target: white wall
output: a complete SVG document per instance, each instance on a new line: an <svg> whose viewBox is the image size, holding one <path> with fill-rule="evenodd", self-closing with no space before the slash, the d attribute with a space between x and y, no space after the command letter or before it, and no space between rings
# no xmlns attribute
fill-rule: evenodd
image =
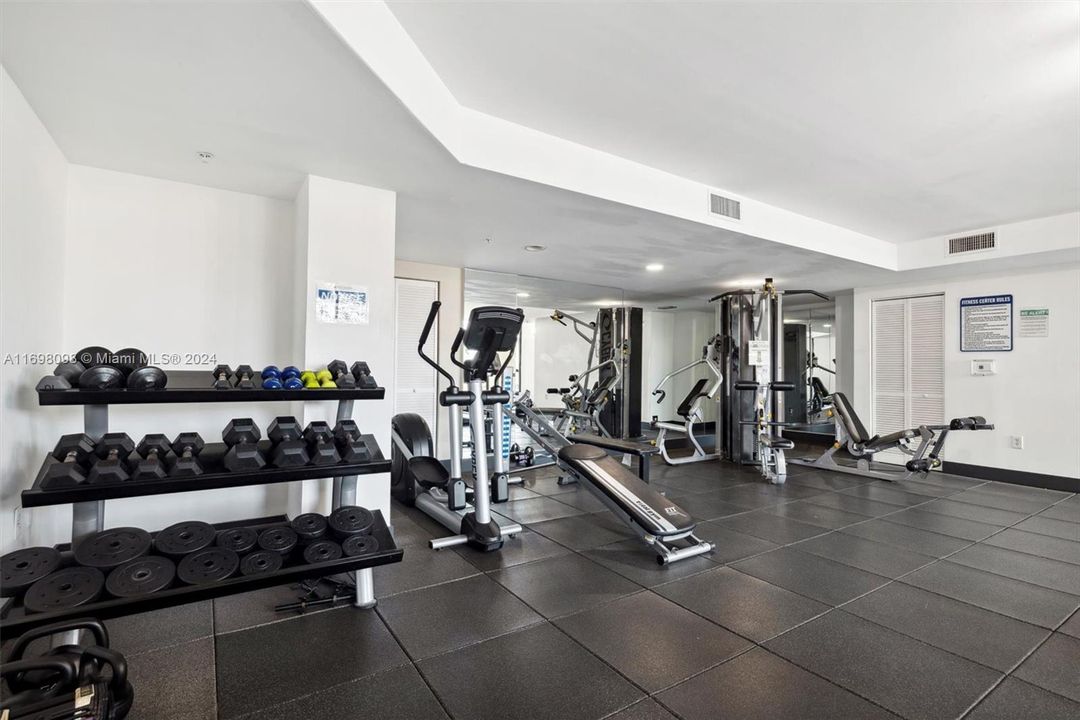
<svg viewBox="0 0 1080 720"><path fill-rule="evenodd" d="M1073 265L1023 273L983 275L925 284L855 290L854 297L854 403L861 418L873 425L870 368L870 317L872 300L941 292L945 293L945 418L981 414L996 425L995 431L952 433L945 446L945 460L983 466L1080 478L1080 450L1076 426L1080 410L1080 266ZM959 300L963 297L1008 293L1014 295L1014 332L1021 307L1050 307L1050 338L1014 338L1013 352L967 353L959 352ZM992 376L971 376L970 364L973 359L995 359L998 373ZM1024 450L1010 448L1011 435L1024 435Z"/></svg>
<svg viewBox="0 0 1080 720"><path fill-rule="evenodd" d="M462 268L399 260L395 260L395 277L402 278L433 281L439 283L439 299L442 303L439 316L438 347L438 362L445 368L460 382L460 370L450 362L450 350L457 332L463 323L464 283L464 269ZM447 420L446 410L440 407L439 412L436 452L436 457L449 457L449 424ZM438 383L439 390L445 389L445 379L439 378Z"/></svg>
<svg viewBox="0 0 1080 720"><path fill-rule="evenodd" d="M661 420L678 420L676 410L698 379L713 377L704 365L698 366L671 379L665 386L666 396L663 403L657 403L652 391L665 375L700 358L703 346L717 331L715 315L712 311L644 311L643 316L643 339L644 351L642 373L642 422L649 422L655 414ZM702 406L705 422L716 420L716 402L707 402Z"/></svg>
<svg viewBox="0 0 1080 720"><path fill-rule="evenodd" d="M57 441L56 423L66 412L55 408L39 408L33 388L40 376L49 372L56 363L31 364L19 355L26 353L62 353L71 351L62 341L63 300L65 281L64 231L68 165L66 159L6 71L0 66L0 263L0 303L5 311L0 328L0 347L5 358L0 368L0 401L4 418L0 424L0 553L32 541L28 514L17 510L20 492L31 485L45 452ZM37 510L41 526L60 526L70 521L70 511L63 507ZM16 530L16 512L22 515L21 527Z"/></svg>

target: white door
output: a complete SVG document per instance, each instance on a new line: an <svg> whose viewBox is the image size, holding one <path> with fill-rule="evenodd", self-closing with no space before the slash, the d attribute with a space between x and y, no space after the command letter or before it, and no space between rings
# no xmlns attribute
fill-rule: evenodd
<svg viewBox="0 0 1080 720"><path fill-rule="evenodd" d="M417 351L418 342L432 303L438 299L439 285L433 281L396 278L396 324L395 328L396 348L395 354L396 384L394 395L394 413L416 413L423 417L431 430L433 439L438 439L437 420L437 399L438 391L436 371L421 358ZM437 360L438 352L438 322L437 318L423 351L430 357Z"/></svg>
<svg viewBox="0 0 1080 720"><path fill-rule="evenodd" d="M874 301L872 305L872 415L870 432L881 435L924 424L939 425L944 423L944 295L931 295Z"/></svg>

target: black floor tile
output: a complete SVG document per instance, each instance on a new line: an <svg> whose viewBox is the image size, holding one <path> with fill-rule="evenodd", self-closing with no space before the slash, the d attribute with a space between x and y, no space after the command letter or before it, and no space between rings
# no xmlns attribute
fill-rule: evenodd
<svg viewBox="0 0 1080 720"><path fill-rule="evenodd" d="M920 509L909 509L884 517L884 521L916 528L972 541L982 540L1000 530L1003 526L977 522L924 511Z"/></svg>
<svg viewBox="0 0 1080 720"><path fill-rule="evenodd" d="M890 578L895 578L929 563L934 562L935 558L902 548L861 538L856 536L839 533L830 533L798 543L794 547L800 551L807 552L863 570Z"/></svg>
<svg viewBox="0 0 1080 720"><path fill-rule="evenodd" d="M753 479L742 475L734 478L728 478L717 475L704 476L700 474L680 474L667 476L660 480L656 481L657 486L665 488L669 495L681 495L714 492L726 488L748 484Z"/></svg>
<svg viewBox="0 0 1080 720"><path fill-rule="evenodd" d="M903 582L1045 628L1054 628L1080 606L1080 598L1021 581L946 561L941 561L901 578Z"/></svg>
<svg viewBox="0 0 1080 720"><path fill-rule="evenodd" d="M827 606L754 577L729 568L716 568L682 580L663 585L655 589L656 593L747 638L760 643L829 610Z"/></svg>
<svg viewBox="0 0 1080 720"><path fill-rule="evenodd" d="M704 521L749 512L746 508L729 503L722 499L717 492L708 492L689 495L679 495L669 494L669 499L687 511L695 520Z"/></svg>
<svg viewBox="0 0 1080 720"><path fill-rule="evenodd" d="M1078 596L1080 596L1080 570L1075 565L985 544L977 544L948 558L953 562Z"/></svg>
<svg viewBox="0 0 1080 720"><path fill-rule="evenodd" d="M847 613L833 612L766 643L767 648L791 661L911 720L957 718L1001 677L999 673Z"/></svg>
<svg viewBox="0 0 1080 720"><path fill-rule="evenodd" d="M893 583L844 606L843 610L934 646L1003 672L1009 672L1049 635L1045 629L902 583Z"/></svg>
<svg viewBox="0 0 1080 720"><path fill-rule="evenodd" d="M643 694L614 671L547 622L535 627L464 648L454 652L419 662L419 669L454 717L471 720L599 720L643 698Z"/></svg>
<svg viewBox="0 0 1080 720"><path fill-rule="evenodd" d="M1054 633L1043 645L1014 672L1015 677L1047 690L1066 697L1075 702L1080 702L1080 639L1059 633Z"/></svg>
<svg viewBox="0 0 1080 720"><path fill-rule="evenodd" d="M778 545L769 541L729 529L715 522L700 522L695 529L695 535L701 539L714 544L714 550L708 557L713 561L719 563L728 563L775 549Z"/></svg>
<svg viewBox="0 0 1080 720"><path fill-rule="evenodd" d="M437 529L425 523L418 522L401 511L392 511L392 531L396 545L401 548L414 547L426 547L429 540L435 537L444 535L448 532L440 526Z"/></svg>
<svg viewBox="0 0 1080 720"><path fill-rule="evenodd" d="M980 486L949 497L950 500L1027 514L1037 513L1047 507L1050 503L1049 501L1029 499L985 491Z"/></svg>
<svg viewBox="0 0 1080 720"><path fill-rule="evenodd" d="M493 552L483 552L467 546L453 548L455 553L478 569L486 572L546 558L565 554L569 552L566 548L542 535L529 530L525 530L515 537L505 539L502 548Z"/></svg>
<svg viewBox="0 0 1080 720"><path fill-rule="evenodd" d="M1036 516L1023 521L1016 525L1017 529L1072 541L1080 541L1080 524L1064 520Z"/></svg>
<svg viewBox="0 0 1080 720"><path fill-rule="evenodd" d="M888 578L859 570L850 566L789 548L781 549L732 564L735 569L802 595L833 606L841 604L889 582Z"/></svg>
<svg viewBox="0 0 1080 720"><path fill-rule="evenodd" d="M134 704L127 720L217 720L217 708L214 647L214 638L203 638L191 642L148 652L128 659L129 680L135 689Z"/></svg>
<svg viewBox="0 0 1080 720"><path fill-rule="evenodd" d="M540 497L531 499L509 502L500 506L499 512L522 524L532 524L559 518L583 514L583 511L548 497Z"/></svg>
<svg viewBox="0 0 1080 720"><path fill-rule="evenodd" d="M299 616L295 613L276 612L275 607L280 604L294 602L305 594L297 585L280 585L253 591L220 597L213 600L214 632L219 635L267 624L292 620ZM331 609L327 606L319 606L307 612L322 612Z"/></svg>
<svg viewBox="0 0 1080 720"><path fill-rule="evenodd" d="M957 491L969 489L987 484L985 480L957 475L952 475L941 472L933 472L922 478L914 478L904 483L915 486L930 485Z"/></svg>
<svg viewBox="0 0 1080 720"><path fill-rule="evenodd" d="M591 610L559 619L555 623L576 640L635 683L651 693L659 691L723 661L751 646L749 642L677 605L650 592L642 592Z"/></svg>
<svg viewBox="0 0 1080 720"><path fill-rule="evenodd" d="M721 519L717 521L720 525L739 532L768 540L781 545L795 542L828 532L827 528L776 515L763 510Z"/></svg>
<svg viewBox="0 0 1080 720"><path fill-rule="evenodd" d="M1040 512L1037 516L1080 524L1080 505L1067 502L1062 502L1054 505Z"/></svg>
<svg viewBox="0 0 1080 720"><path fill-rule="evenodd" d="M1010 483L994 482L987 482L977 488L980 492L984 492L1038 501L1052 504L1069 497L1071 493Z"/></svg>
<svg viewBox="0 0 1080 720"><path fill-rule="evenodd" d="M823 490L841 490L865 484L870 480L866 478L859 478L834 472L804 468L797 472L795 470L796 466L789 463L787 483L790 484Z"/></svg>
<svg viewBox="0 0 1080 720"><path fill-rule="evenodd" d="M1027 513L1022 513L976 505L949 499L939 499L921 506L919 510L970 520L993 525L1004 526L1014 525L1027 517Z"/></svg>
<svg viewBox="0 0 1080 720"><path fill-rule="evenodd" d="M397 595L380 601L378 611L406 650L414 660L439 654L501 635L540 621L542 618L500 585L485 575L470 578Z"/></svg>
<svg viewBox="0 0 1080 720"><path fill-rule="evenodd" d="M588 513L602 512L607 510L607 506L587 489L578 484L575 491L558 495L555 499L559 502L566 504Z"/></svg>
<svg viewBox="0 0 1080 720"><path fill-rule="evenodd" d="M1057 629L1060 632L1071 636L1080 639L1080 611L1073 614L1070 618Z"/></svg>
<svg viewBox="0 0 1080 720"><path fill-rule="evenodd" d="M903 485L881 482L877 482L863 485L840 491L839 493L906 507L916 506L934 500L934 496L909 492L902 489Z"/></svg>
<svg viewBox="0 0 1080 720"><path fill-rule="evenodd" d="M401 562L377 567L373 571L375 595L378 599L428 586L464 578L478 573L479 569L452 550L435 550L422 546L416 546L405 551Z"/></svg>
<svg viewBox="0 0 1080 720"><path fill-rule="evenodd" d="M839 532L899 547L935 557L943 557L970 545L970 541L887 522L883 519L878 519L845 528Z"/></svg>
<svg viewBox="0 0 1080 720"><path fill-rule="evenodd" d="M756 648L658 695L658 699L686 720L715 720L719 718L738 720L883 720L897 716L761 648Z"/></svg>
<svg viewBox="0 0 1080 720"><path fill-rule="evenodd" d="M897 505L835 492L812 497L802 502L811 504L834 508L869 517L878 517L902 510L904 506Z"/></svg>
<svg viewBox="0 0 1080 720"><path fill-rule="evenodd" d="M747 510L751 510L774 507L781 504L794 501L803 498L792 495L783 495L772 492L761 492L762 487L779 487L788 488L789 486L776 486L768 485L762 481L716 491L719 499ZM820 490L811 491L820 495ZM797 488L806 492L808 488Z"/></svg>
<svg viewBox="0 0 1080 720"><path fill-rule="evenodd" d="M107 620L105 624L109 635L110 646L130 658L139 654L212 636L214 632L213 602L208 600Z"/></svg>
<svg viewBox="0 0 1080 720"><path fill-rule="evenodd" d="M640 586L578 554L569 554L560 557L513 567L489 575L548 619L576 612L640 591Z"/></svg>
<svg viewBox="0 0 1080 720"><path fill-rule="evenodd" d="M1080 564L1080 542L1073 541L1045 535L1038 534L1010 528L987 539L985 544L1075 564Z"/></svg>
<svg viewBox="0 0 1080 720"><path fill-rule="evenodd" d="M219 714L221 718L229 718L269 707L407 663L407 658L375 612L348 607L302 616L291 620L219 636L216 641L217 682Z"/></svg>
<svg viewBox="0 0 1080 720"><path fill-rule="evenodd" d="M322 691L245 716L242 720L294 720L298 718L317 718L321 720L447 720L448 716L414 667L408 664Z"/></svg>
<svg viewBox="0 0 1080 720"><path fill-rule="evenodd" d="M550 469L539 470L521 474L523 481L520 487L543 496L554 496L568 492L573 492L576 488L576 484L559 485L557 480L563 473Z"/></svg>
<svg viewBox="0 0 1080 720"><path fill-rule="evenodd" d="M609 511L604 513L587 514L535 523L530 526L532 530L566 547L576 550L583 550L625 540L634 536L632 531Z"/></svg>
<svg viewBox="0 0 1080 720"><path fill-rule="evenodd" d="M655 551L639 540L627 540L584 551L584 555L611 570L644 587L652 587L666 582L670 582L715 567L716 563L712 562L707 555L690 558L667 565L658 564Z"/></svg>
<svg viewBox="0 0 1080 720"><path fill-rule="evenodd" d="M813 504L807 501L797 501L772 508L764 511L775 515L828 529L836 529L868 520L868 516L844 510Z"/></svg>
<svg viewBox="0 0 1080 720"><path fill-rule="evenodd" d="M604 720L677 720L677 718L652 699L645 699L629 707L610 716Z"/></svg>
<svg viewBox="0 0 1080 720"><path fill-rule="evenodd" d="M1080 716L1080 705L1061 696L1051 693L1012 677L1008 677L963 720L1017 720L1021 718L1035 718L1039 720L1074 720Z"/></svg>

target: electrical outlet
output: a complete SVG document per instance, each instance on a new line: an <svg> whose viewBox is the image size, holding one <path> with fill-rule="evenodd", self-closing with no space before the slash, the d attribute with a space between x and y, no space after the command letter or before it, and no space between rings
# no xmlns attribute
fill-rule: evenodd
<svg viewBox="0 0 1080 720"><path fill-rule="evenodd" d="M1024 449L1024 436L1017 436L1013 435L1015 436L1010 436L1010 444L1011 448L1015 449L1020 450Z"/></svg>

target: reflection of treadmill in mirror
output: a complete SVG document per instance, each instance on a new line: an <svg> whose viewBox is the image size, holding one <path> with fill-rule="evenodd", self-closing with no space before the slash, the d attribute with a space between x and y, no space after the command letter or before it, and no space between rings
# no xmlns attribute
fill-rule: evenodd
<svg viewBox="0 0 1080 720"><path fill-rule="evenodd" d="M501 454L504 406L510 401L509 393L501 388L501 379L512 356L524 316L520 309L493 306L472 309L467 327L459 330L450 353L452 362L463 370L466 387L458 388L452 375L427 355L424 349L441 305L437 300L432 306L418 345L418 355L447 380L447 387L439 396L440 405L448 408L450 417L450 470L435 458L431 431L423 417L413 413L397 414L392 421L392 467L391 490L394 498L407 505L415 505L457 535L431 540L430 546L437 549L466 543L481 550L490 551L500 549L505 538L521 532L521 525L509 523L501 525L493 518L489 504L508 501L508 480ZM466 406L473 421L473 488L467 488L462 477L462 414ZM486 407L492 407L492 431L497 471L488 476L486 425L483 420ZM492 376L498 352L509 353Z"/></svg>

